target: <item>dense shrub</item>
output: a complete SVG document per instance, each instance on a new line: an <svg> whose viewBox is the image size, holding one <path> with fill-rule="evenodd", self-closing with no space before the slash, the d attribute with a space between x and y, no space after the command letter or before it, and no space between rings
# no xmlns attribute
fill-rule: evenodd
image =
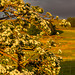
<svg viewBox="0 0 75 75"><path fill-rule="evenodd" d="M59 24L59 26L66 27L71 27L71 23L68 21L65 20L67 19L62 19L62 20Z"/></svg>
<svg viewBox="0 0 75 75"><path fill-rule="evenodd" d="M75 17L71 17L67 18L67 22L68 20L71 24L71 27L75 27Z"/></svg>

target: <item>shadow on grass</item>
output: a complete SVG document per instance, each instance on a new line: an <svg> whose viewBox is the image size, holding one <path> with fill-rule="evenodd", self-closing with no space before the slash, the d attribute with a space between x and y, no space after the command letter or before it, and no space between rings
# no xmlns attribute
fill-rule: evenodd
<svg viewBox="0 0 75 75"><path fill-rule="evenodd" d="M61 67L60 74L58 75L75 75L75 60L73 61L69 61L61 62L60 66L61 64Z"/></svg>
<svg viewBox="0 0 75 75"><path fill-rule="evenodd" d="M61 34L64 32L60 30L59 30L55 30Z"/></svg>

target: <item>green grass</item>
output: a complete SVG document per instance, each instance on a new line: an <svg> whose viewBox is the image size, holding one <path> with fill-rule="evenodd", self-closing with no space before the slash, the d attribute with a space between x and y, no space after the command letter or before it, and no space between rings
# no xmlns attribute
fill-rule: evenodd
<svg viewBox="0 0 75 75"><path fill-rule="evenodd" d="M67 30L67 29L56 30L61 34L59 35L53 35L52 38L54 39L58 46L59 43L61 43L61 45L57 47L52 47L52 51L57 55L58 53L58 49L61 49L62 50L62 54L58 56L61 56L63 59L60 64L61 68L60 73L59 75L75 75L75 30L72 30L72 28L70 29Z"/></svg>
<svg viewBox="0 0 75 75"><path fill-rule="evenodd" d="M58 32L60 32L60 35L58 37L63 37L58 39L58 38L56 40L60 41L62 46L60 47L63 53L61 55L63 57L63 60L62 60L60 65L61 65L61 70L60 70L60 74L59 75L75 75L75 30L63 30ZM67 46L65 46L66 44ZM62 33L61 32L62 32ZM57 37L57 36L56 37ZM65 59L66 58L66 59Z"/></svg>
<svg viewBox="0 0 75 75"><path fill-rule="evenodd" d="M61 62L61 67L60 74L58 75L75 75L75 61L71 60L73 61L68 61L68 60L64 62Z"/></svg>
<svg viewBox="0 0 75 75"><path fill-rule="evenodd" d="M60 36L67 37L75 37L75 30L63 30L61 34L60 35Z"/></svg>
<svg viewBox="0 0 75 75"><path fill-rule="evenodd" d="M60 34L61 35L54 35L53 38L56 42L57 44L60 43L61 43L61 45L57 47L53 48L55 47L52 48L56 51L54 52L57 56L58 52L57 54L58 49L61 49L62 50L62 54L58 56L61 56L63 59L60 64L61 68L60 73L59 75L75 75L75 32L74 28L68 29L68 31L65 27L65 29L62 28L61 30L61 28L57 30Z"/></svg>

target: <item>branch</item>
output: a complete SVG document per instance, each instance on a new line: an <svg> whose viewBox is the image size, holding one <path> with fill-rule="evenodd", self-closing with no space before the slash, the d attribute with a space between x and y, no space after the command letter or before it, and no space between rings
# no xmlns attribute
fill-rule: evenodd
<svg viewBox="0 0 75 75"><path fill-rule="evenodd" d="M22 47L24 50L25 51L35 51L33 50L37 47L33 47L32 49L26 49Z"/></svg>
<svg viewBox="0 0 75 75"><path fill-rule="evenodd" d="M0 53L4 55L5 56L9 57L10 58L16 62L18 62L18 60L11 56L12 55L7 54L1 50L0 49ZM21 67L25 69L25 67L23 65L19 64Z"/></svg>
<svg viewBox="0 0 75 75"><path fill-rule="evenodd" d="M4 17L0 18L0 20L6 19L10 19L9 16ZM14 15L10 15L10 17L15 18L13 17L17 17Z"/></svg>
<svg viewBox="0 0 75 75"><path fill-rule="evenodd" d="M0 49L0 53L3 54L3 55L8 57L17 62L18 62L17 59L13 58L11 55L7 54L1 50Z"/></svg>

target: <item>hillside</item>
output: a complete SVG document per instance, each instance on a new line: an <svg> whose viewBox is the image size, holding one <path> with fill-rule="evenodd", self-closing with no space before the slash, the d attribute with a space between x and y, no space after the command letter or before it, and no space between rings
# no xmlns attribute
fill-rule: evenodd
<svg viewBox="0 0 75 75"><path fill-rule="evenodd" d="M71 29L66 30L68 29L63 29L59 30L61 29L57 30L60 32L60 35L54 35L49 37L45 37L42 41L44 42L48 40L49 38L54 39L54 40L56 43L57 44L56 47L52 47L50 51L52 50L57 56L58 54L58 49L61 49L62 52L63 53L58 55L62 57L61 64L61 71L59 75L75 75L74 69L75 67L75 32L74 28L69 28Z"/></svg>

